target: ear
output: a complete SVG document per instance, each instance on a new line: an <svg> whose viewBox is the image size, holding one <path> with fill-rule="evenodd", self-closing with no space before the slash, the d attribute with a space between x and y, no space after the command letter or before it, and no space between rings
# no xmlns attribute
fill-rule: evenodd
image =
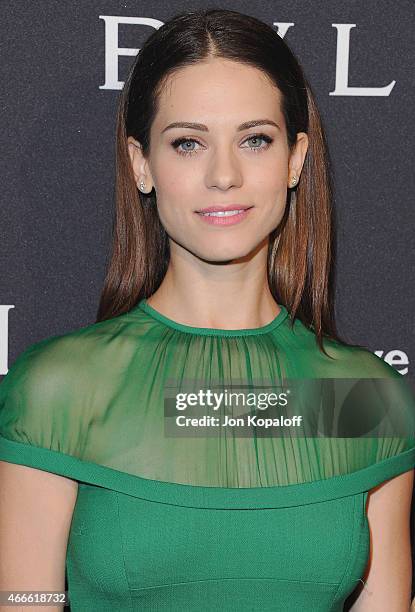
<svg viewBox="0 0 415 612"><path fill-rule="evenodd" d="M289 159L288 176L288 186L291 187L290 181L293 176L296 176L299 180L303 166L308 147L308 137L307 133L303 132L297 132L297 139L296 143L293 148Z"/></svg>
<svg viewBox="0 0 415 612"><path fill-rule="evenodd" d="M148 193L153 189L154 184L147 159L143 156L140 143L132 137L130 135L127 140L128 144L128 150L135 181L138 187L139 181L144 181L145 185L145 192Z"/></svg>

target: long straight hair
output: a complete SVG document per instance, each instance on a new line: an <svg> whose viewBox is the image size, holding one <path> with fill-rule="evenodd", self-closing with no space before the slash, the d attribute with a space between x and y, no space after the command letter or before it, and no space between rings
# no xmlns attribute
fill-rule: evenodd
<svg viewBox="0 0 415 612"><path fill-rule="evenodd" d="M151 296L160 285L166 273L170 257L168 236L158 217L155 189L146 195L137 190L128 150L127 137L132 136L140 143L144 157L148 156L150 147L150 129L159 107L160 94L168 78L181 68L215 57L229 59L261 70L281 92L281 109L285 120L289 152L295 144L297 132L307 132L309 144L300 179L296 187L288 190L285 213L278 227L270 234L267 267L269 287L274 299L289 310L292 325L296 317L314 331L319 349L327 354L322 344L323 335L346 344L339 336L335 327L333 297L333 249L334 237L333 224L331 164L321 119L311 88L296 57L276 31L256 18L232 10L211 9L189 12L177 15L151 34L133 62L119 98L116 122L116 207L114 220L112 249L97 314L98 322L127 312L143 298Z"/></svg>

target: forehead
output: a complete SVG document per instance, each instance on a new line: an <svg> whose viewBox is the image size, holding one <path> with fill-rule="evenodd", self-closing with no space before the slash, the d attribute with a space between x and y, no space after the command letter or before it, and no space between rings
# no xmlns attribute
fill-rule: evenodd
<svg viewBox="0 0 415 612"><path fill-rule="evenodd" d="M159 110L153 126L162 129L167 121L175 120L201 120L215 124L239 123L265 116L281 121L280 91L264 72L252 66L221 58L214 58L207 61L182 68L169 76L159 96Z"/></svg>

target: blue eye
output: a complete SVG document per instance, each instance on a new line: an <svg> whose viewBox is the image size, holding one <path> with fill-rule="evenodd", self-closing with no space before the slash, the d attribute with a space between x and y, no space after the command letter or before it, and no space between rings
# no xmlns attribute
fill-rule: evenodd
<svg viewBox="0 0 415 612"><path fill-rule="evenodd" d="M187 145L192 144L200 144L197 140L189 137L182 137L174 140L171 144L178 154L184 156L189 156L193 155L197 153L197 149L191 148ZM254 134L248 137L244 142L247 142L251 140L259 141L263 140L266 144L265 146L254 146L242 147L251 149L255 153L262 151L269 148L274 139L265 134L260 133L258 134ZM182 145L186 145L184 149L178 149Z"/></svg>
<svg viewBox="0 0 415 612"><path fill-rule="evenodd" d="M179 147L183 144L188 145L189 143L192 144L199 144L196 140L189 138L179 138L172 143L172 145L177 151L180 155L191 155L195 153L195 149L191 149L187 146L183 149L179 150L178 147Z"/></svg>
<svg viewBox="0 0 415 612"><path fill-rule="evenodd" d="M267 145L263 147L255 146L254 145L253 150L260 150L267 149L269 146L273 141L273 139L268 136L264 134L257 134L250 136L245 142L252 140L260 141L261 140L266 141Z"/></svg>

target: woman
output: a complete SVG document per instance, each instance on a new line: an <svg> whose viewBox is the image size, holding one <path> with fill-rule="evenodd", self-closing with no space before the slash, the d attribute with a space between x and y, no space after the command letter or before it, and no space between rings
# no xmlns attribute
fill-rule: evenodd
<svg viewBox="0 0 415 612"><path fill-rule="evenodd" d="M331 294L331 186L325 140L313 94L293 53L271 27L238 12L214 9L179 15L151 35L133 63L120 99L117 128L117 206L112 257L95 324L36 343L19 356L0 387L1 531L1 590L64 590L66 567L71 610L344 610L407 611L410 595L409 514L415 456L413 437L395 429L403 421L411 426L408 391L397 383L401 375L365 348L346 344L335 332ZM302 412L303 436L293 426L283 435L273 419L273 436L262 426L222 427L223 420L252 416L253 409L230 410L200 401L205 417L217 417L221 426L202 426L188 392L289 388L296 393L293 413ZM352 379L390 382L362 402L353 382L340 402L340 382ZM341 425L334 432L329 422L339 404ZM371 405L370 426L359 417ZM313 418L323 415L325 436ZM273 413L284 414L282 402Z"/></svg>

